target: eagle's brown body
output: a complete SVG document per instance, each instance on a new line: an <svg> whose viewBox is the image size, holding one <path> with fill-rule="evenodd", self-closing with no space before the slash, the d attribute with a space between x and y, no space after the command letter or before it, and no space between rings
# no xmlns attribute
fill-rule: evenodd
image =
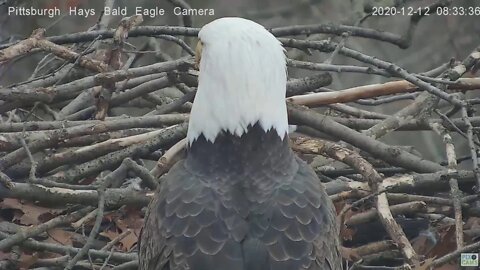
<svg viewBox="0 0 480 270"><path fill-rule="evenodd" d="M301 269L320 270L341 270L341 262L338 249L338 235L333 207L318 178L310 167L294 155L288 144L288 137L281 139L274 130L266 132L256 124L240 137L229 134L219 135L214 143L206 141L201 135L189 148L186 160L178 162L163 180L159 190L149 206L139 248L140 270L297 270Z"/></svg>

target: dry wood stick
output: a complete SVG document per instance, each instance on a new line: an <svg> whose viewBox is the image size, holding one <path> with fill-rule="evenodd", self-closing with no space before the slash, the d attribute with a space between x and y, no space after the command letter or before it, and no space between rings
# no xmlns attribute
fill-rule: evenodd
<svg viewBox="0 0 480 270"><path fill-rule="evenodd" d="M384 188L382 184L382 178L376 171L370 163L369 163L358 154L350 150L333 143L318 140L302 138L297 138L292 147L296 150L300 151L304 153L321 154L327 155L329 157L347 164L351 166L355 169L367 180L373 192L380 192L377 197L377 209L380 220L388 233L392 239L398 246L408 263L412 265L418 264L419 260L418 256L414 250L402 229L395 220L390 210L387 198L384 192L381 192Z"/></svg>

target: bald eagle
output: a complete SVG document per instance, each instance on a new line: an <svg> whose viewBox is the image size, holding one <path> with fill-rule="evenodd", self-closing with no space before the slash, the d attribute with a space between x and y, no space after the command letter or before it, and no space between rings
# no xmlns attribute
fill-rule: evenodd
<svg viewBox="0 0 480 270"><path fill-rule="evenodd" d="M341 269L335 214L331 203L314 171L293 153L289 146L287 112L285 100L287 75L284 49L277 39L261 25L242 18L222 18L205 25L199 33L198 57L200 74L197 94L192 108L187 137L187 158L175 164L164 178L149 206L139 244L139 266L143 270L256 270Z"/></svg>

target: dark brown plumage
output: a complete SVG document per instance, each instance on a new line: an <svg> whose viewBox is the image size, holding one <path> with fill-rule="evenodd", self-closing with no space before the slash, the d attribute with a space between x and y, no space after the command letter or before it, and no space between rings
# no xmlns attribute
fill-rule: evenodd
<svg viewBox="0 0 480 270"><path fill-rule="evenodd" d="M214 143L206 141L202 134L189 148L186 160L178 162L162 180L160 188L149 206L139 246L140 270L288 270L307 269L316 270L329 269L340 270L341 266L334 209L320 182L311 168L304 162L294 155L288 144L288 137L281 139L275 130L265 131L257 124L240 137L225 133L218 136Z"/></svg>

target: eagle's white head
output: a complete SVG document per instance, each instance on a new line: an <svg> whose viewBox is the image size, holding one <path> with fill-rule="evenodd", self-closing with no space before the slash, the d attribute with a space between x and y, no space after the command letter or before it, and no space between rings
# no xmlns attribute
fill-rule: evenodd
<svg viewBox="0 0 480 270"><path fill-rule="evenodd" d="M288 131L287 111L285 100L287 75L286 74L286 59L282 45L273 35L262 26L252 21L240 18L220 18L206 25L199 32L199 45L197 51L200 72L198 88L192 109L187 138L190 145L202 134L209 141L214 142L218 134L223 131L239 136L247 132L247 127L258 122L265 131L274 128L282 140Z"/></svg>

